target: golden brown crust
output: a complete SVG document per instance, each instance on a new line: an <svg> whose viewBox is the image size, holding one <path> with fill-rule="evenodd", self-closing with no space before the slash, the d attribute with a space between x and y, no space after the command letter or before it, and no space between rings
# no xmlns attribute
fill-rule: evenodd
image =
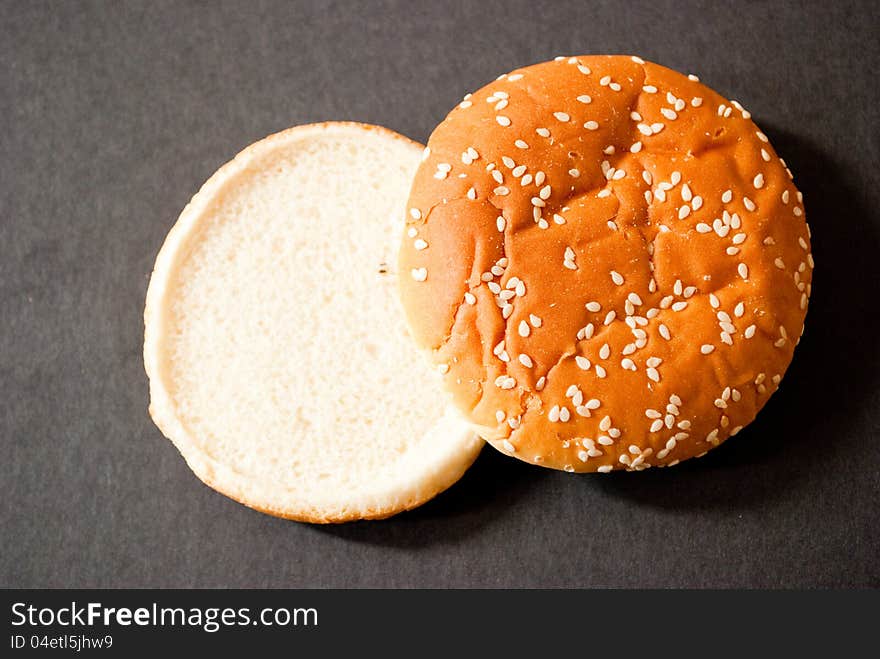
<svg viewBox="0 0 880 659"><path fill-rule="evenodd" d="M813 267L802 202L786 168L745 110L696 81L666 68L626 56L561 58L512 72L464 99L434 131L411 192L409 225L400 254L400 289L414 337L446 371L445 381L456 402L493 446L526 461L571 472L668 465L705 453L750 422L776 388L789 363L803 327Z"/></svg>

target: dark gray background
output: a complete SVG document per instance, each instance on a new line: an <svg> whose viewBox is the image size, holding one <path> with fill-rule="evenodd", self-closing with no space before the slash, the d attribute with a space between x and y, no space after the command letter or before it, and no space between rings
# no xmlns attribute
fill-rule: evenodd
<svg viewBox="0 0 880 659"><path fill-rule="evenodd" d="M880 198L877 77L880 66L875 3L557 2L42 3L1 1L0 6L0 473L0 586L288 587L367 586L880 586L880 400L878 395ZM667 471L580 477L529 467L487 449L461 483L422 508L387 521L322 528L275 519L244 508L203 486L147 416L148 392L141 358L143 301L154 256L179 212L206 177L248 143L293 124L338 119L378 123L421 141L461 96L510 69L568 53L634 53L700 77L749 108L791 167L805 196L817 269L805 336L781 389L751 427L707 457Z"/></svg>

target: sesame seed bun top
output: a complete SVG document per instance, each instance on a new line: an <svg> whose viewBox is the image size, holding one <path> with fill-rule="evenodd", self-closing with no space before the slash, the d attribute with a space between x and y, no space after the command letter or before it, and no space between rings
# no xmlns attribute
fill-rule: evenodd
<svg viewBox="0 0 880 659"><path fill-rule="evenodd" d="M511 72L464 99L433 132L413 184L399 267L401 292L412 333L437 364L456 403L484 437L498 449L526 461L568 471L604 471L672 465L715 447L749 423L779 385L803 329L813 266L802 201L786 167L745 110L690 77L628 55L562 58Z"/></svg>

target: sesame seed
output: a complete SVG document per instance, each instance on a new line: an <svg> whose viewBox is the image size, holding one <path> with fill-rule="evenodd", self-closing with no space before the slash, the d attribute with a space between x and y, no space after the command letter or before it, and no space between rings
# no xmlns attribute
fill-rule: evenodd
<svg viewBox="0 0 880 659"><path fill-rule="evenodd" d="M646 136L651 136L653 133L651 127L643 123L640 123L636 126L640 133Z"/></svg>
<svg viewBox="0 0 880 659"><path fill-rule="evenodd" d="M417 236L418 234L418 230L414 227L410 227L407 229L407 233L408 237L413 238Z"/></svg>
<svg viewBox="0 0 880 659"><path fill-rule="evenodd" d="M425 249L428 247L428 243L424 240L422 239L418 239L414 241L414 247L415 249L420 251Z"/></svg>
<svg viewBox="0 0 880 659"><path fill-rule="evenodd" d="M737 267L737 271L742 279L747 280L749 272L746 264L741 262Z"/></svg>
<svg viewBox="0 0 880 659"><path fill-rule="evenodd" d="M554 112L553 115L558 121L563 122L567 122L570 120L570 116L567 113L559 111L561 112Z"/></svg>
<svg viewBox="0 0 880 659"><path fill-rule="evenodd" d="M579 177L580 176L580 172L577 168L573 168L568 171L569 175L575 178Z"/></svg>
<svg viewBox="0 0 880 659"><path fill-rule="evenodd" d="M505 229L506 225L506 221L504 217L499 215L496 219L496 224L497 230L502 233Z"/></svg>
<svg viewBox="0 0 880 659"><path fill-rule="evenodd" d="M580 64L578 64L577 68L582 74L586 75L590 75L591 71L591 70L588 66Z"/></svg>
<svg viewBox="0 0 880 659"><path fill-rule="evenodd" d="M531 359L528 355L524 354L520 354L518 357L519 362L524 366L528 368L533 368L533 363Z"/></svg>
<svg viewBox="0 0 880 659"><path fill-rule="evenodd" d="M585 95L582 95L578 96L576 100L582 103L587 104L591 103L592 99L589 95L583 94Z"/></svg>
<svg viewBox="0 0 880 659"><path fill-rule="evenodd" d="M628 358L624 358L620 363L621 367L625 369L634 371L636 370L636 366L632 359Z"/></svg>
<svg viewBox="0 0 880 659"><path fill-rule="evenodd" d="M590 301L585 304L586 309L591 312L597 312L601 310L601 306L598 302L594 301Z"/></svg>
<svg viewBox="0 0 880 659"><path fill-rule="evenodd" d="M541 186L545 182L546 176L543 171L538 171L535 175L534 180L536 186Z"/></svg>
<svg viewBox="0 0 880 659"><path fill-rule="evenodd" d="M790 194L789 190L784 190L781 196L782 201L785 205L789 203Z"/></svg>
<svg viewBox="0 0 880 659"><path fill-rule="evenodd" d="M507 390L511 389L516 386L516 380L509 376L502 375L496 378L495 382L496 386L503 390Z"/></svg>
<svg viewBox="0 0 880 659"><path fill-rule="evenodd" d="M671 337L668 327L664 324L660 324L659 329L660 334L665 340L670 341Z"/></svg>
<svg viewBox="0 0 880 659"><path fill-rule="evenodd" d="M507 127L511 125L511 121L510 118L504 115L496 115L495 119L497 123L503 127Z"/></svg>
<svg viewBox="0 0 880 659"><path fill-rule="evenodd" d="M743 197L743 203L746 209L751 212L755 210L756 209L756 205L755 204L751 199L747 197Z"/></svg>
<svg viewBox="0 0 880 659"><path fill-rule="evenodd" d="M553 221L558 225L566 224L565 223L565 218L558 214L554 214L553 217Z"/></svg>
<svg viewBox="0 0 880 659"><path fill-rule="evenodd" d="M564 423L569 421L570 417L570 411L567 409L569 408L562 406L559 411L559 421Z"/></svg>
<svg viewBox="0 0 880 659"><path fill-rule="evenodd" d="M575 359L577 366L582 370L589 370L591 366L591 362L586 358L582 356L576 356Z"/></svg>
<svg viewBox="0 0 880 659"><path fill-rule="evenodd" d="M517 139L514 143L514 144L517 148L524 149L528 149L529 145L524 141L520 139Z"/></svg>
<svg viewBox="0 0 880 659"><path fill-rule="evenodd" d="M696 232L703 234L712 232L712 227L705 223L698 223L696 226Z"/></svg>
<svg viewBox="0 0 880 659"><path fill-rule="evenodd" d="M729 189L722 193L721 199L722 203L730 203L732 200L733 196L732 191Z"/></svg>
<svg viewBox="0 0 880 659"><path fill-rule="evenodd" d="M504 186L497 186L492 192L497 196L504 196L508 195L510 191L508 187ZM472 187L470 192L469 190L468 196L472 199L476 198L475 191L472 198L470 194L473 189Z"/></svg>
<svg viewBox="0 0 880 659"><path fill-rule="evenodd" d="M619 286L623 284L625 279L616 270L610 271L610 276L614 284Z"/></svg>
<svg viewBox="0 0 880 659"><path fill-rule="evenodd" d="M545 200L549 198L551 194L552 190L550 185L546 185L539 191L539 195L540 199Z"/></svg>
<svg viewBox="0 0 880 659"><path fill-rule="evenodd" d="M684 205L679 208L678 217L681 220L685 219L691 212L691 208L687 205Z"/></svg>
<svg viewBox="0 0 880 659"><path fill-rule="evenodd" d="M764 184L764 178L763 174L759 173L754 177L753 182L754 188L758 189L762 188Z"/></svg>
<svg viewBox="0 0 880 659"><path fill-rule="evenodd" d="M542 325L542 319L534 314L529 314L529 321L532 326L539 329Z"/></svg>
<svg viewBox="0 0 880 659"><path fill-rule="evenodd" d="M476 200L477 198L477 193L474 187L470 187L467 193L467 197L472 200Z"/></svg>
<svg viewBox="0 0 880 659"><path fill-rule="evenodd" d="M409 212L410 212L410 216L414 219L417 220L421 219L421 212L416 208L411 208Z"/></svg>
<svg viewBox="0 0 880 659"><path fill-rule="evenodd" d="M609 325L613 322L616 317L616 313L613 309L606 314L604 321L605 326Z"/></svg>
<svg viewBox="0 0 880 659"><path fill-rule="evenodd" d="M683 310L687 307L688 303L684 301L679 301L672 304L671 308L673 312L678 312Z"/></svg>
<svg viewBox="0 0 880 659"><path fill-rule="evenodd" d="M657 93L658 90L656 86L650 85L646 85L644 86L643 86L642 90L646 93L652 94Z"/></svg>
<svg viewBox="0 0 880 659"><path fill-rule="evenodd" d="M521 337L527 337L530 335L531 329L527 322L525 320L521 320L518 327L518 332Z"/></svg>
<svg viewBox="0 0 880 659"><path fill-rule="evenodd" d="M512 169L512 173L514 177L518 178L524 175L527 169L525 165L520 165Z"/></svg>
<svg viewBox="0 0 880 659"><path fill-rule="evenodd" d="M545 138L549 138L550 136L550 132L547 128L541 127L537 128L536 128L535 132L540 136Z"/></svg>
<svg viewBox="0 0 880 659"><path fill-rule="evenodd" d="M464 296L466 303L470 305L474 305L476 302L476 298L472 293L468 292L467 291L464 295Z"/></svg>
<svg viewBox="0 0 880 659"><path fill-rule="evenodd" d="M420 282L424 282L427 278L428 273L426 268L416 268L411 270L411 275L414 280Z"/></svg>
<svg viewBox="0 0 880 659"><path fill-rule="evenodd" d="M668 120L673 120L677 119L678 115L674 110L665 107L660 109L660 113Z"/></svg>
<svg viewBox="0 0 880 659"><path fill-rule="evenodd" d="M664 425L663 420L658 418L652 422L650 428L650 432L655 433L663 429Z"/></svg>

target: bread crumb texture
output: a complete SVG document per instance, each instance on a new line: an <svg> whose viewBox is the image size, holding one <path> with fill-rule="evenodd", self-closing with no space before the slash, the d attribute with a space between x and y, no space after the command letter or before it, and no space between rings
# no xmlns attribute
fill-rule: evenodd
<svg viewBox="0 0 880 659"><path fill-rule="evenodd" d="M145 356L151 387L151 413L202 480L231 497L272 514L318 522L387 516L427 500L459 478L476 456L481 444L464 422L446 411L438 375L412 345L399 305L394 271L408 190L423 148L387 130L356 124L334 123L293 128L250 146L210 179L182 214L157 259L147 302Z"/></svg>
<svg viewBox="0 0 880 659"><path fill-rule="evenodd" d="M630 56L565 57L511 72L465 98L432 133L410 196L399 271L403 301L415 340L440 366L458 407L496 448L525 461L567 471L642 470L651 466L670 466L716 447L751 421L779 385L803 330L814 265L802 199L786 166L739 102L724 98L692 77Z"/></svg>

